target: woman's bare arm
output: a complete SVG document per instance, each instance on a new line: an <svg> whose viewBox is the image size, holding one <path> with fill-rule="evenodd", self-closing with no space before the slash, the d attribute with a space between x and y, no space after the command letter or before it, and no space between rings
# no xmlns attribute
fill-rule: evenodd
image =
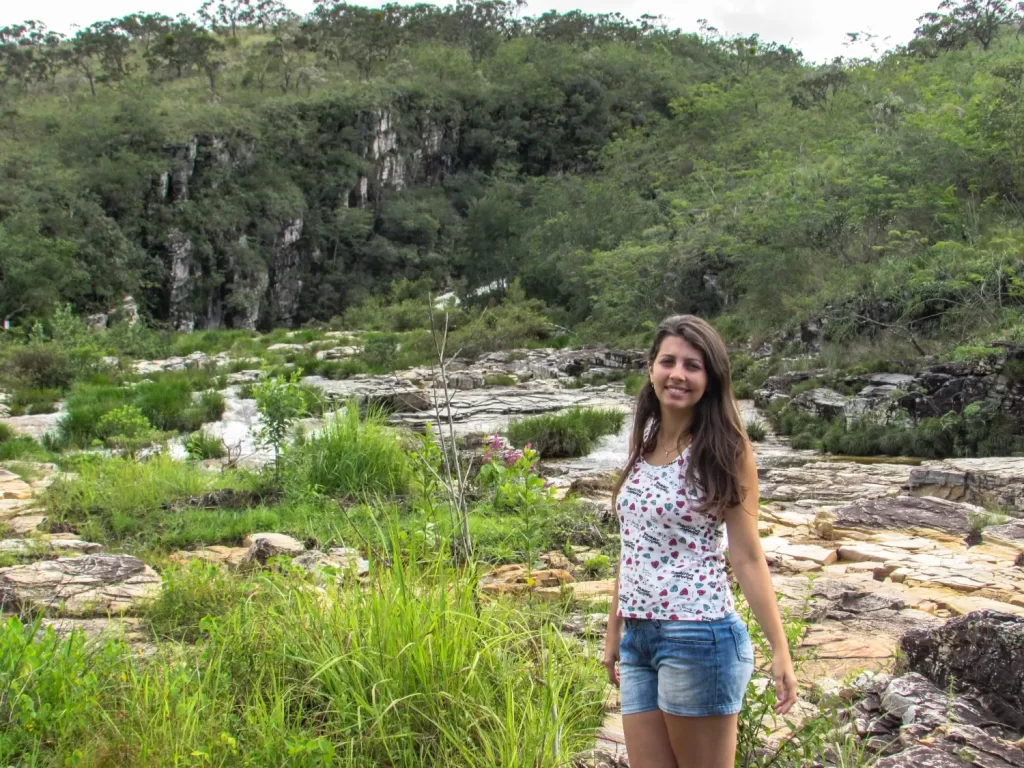
<svg viewBox="0 0 1024 768"><path fill-rule="evenodd" d="M777 709L781 714L787 712L796 700L796 681L791 657L766 559L761 546L757 522L759 494L756 463L751 445L747 442L742 460L741 481L744 492L741 504L726 511L730 562L733 572L746 600L772 648L772 664L778 702Z"/></svg>

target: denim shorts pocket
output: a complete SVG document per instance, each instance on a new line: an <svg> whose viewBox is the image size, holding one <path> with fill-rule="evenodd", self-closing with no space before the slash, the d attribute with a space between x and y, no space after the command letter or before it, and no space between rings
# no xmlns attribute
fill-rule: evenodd
<svg viewBox="0 0 1024 768"><path fill-rule="evenodd" d="M754 657L753 646L746 628L742 623L736 622L731 628L738 660L745 663L754 663Z"/></svg>

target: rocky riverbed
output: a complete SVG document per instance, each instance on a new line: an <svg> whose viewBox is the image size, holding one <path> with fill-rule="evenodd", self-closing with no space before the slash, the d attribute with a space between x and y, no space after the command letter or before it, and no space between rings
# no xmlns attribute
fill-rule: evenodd
<svg viewBox="0 0 1024 768"><path fill-rule="evenodd" d="M1024 620L1024 522L991 514L995 507L1012 514L1024 510L1024 458L914 461L830 457L792 449L784 439L771 435L756 446L762 502L760 522L762 541L783 606L805 617L809 627L800 644L812 657L802 666L803 715L816 711L810 696L838 695L851 703L850 728L885 755L879 766L1024 766L1024 751L1014 744L1024 727L1021 701L1008 694L1010 703L977 698L992 691L992 679L964 682L963 703L948 704L950 679L962 680L980 654L1021 686L1019 626ZM554 411L577 405L630 408L621 383L587 385L579 374L621 374L636 367L636 359L602 350L492 355L474 366L456 367L443 382L429 368L337 381L309 378L334 402L384 403L395 423L417 429L450 415L459 436L499 431L515 416ZM137 558L108 552L69 533L42 533L45 520L32 503L57 473L54 467L40 466L41 479L26 482L9 472L0 473L1 553L18 554L21 563L0 569L0 601L10 608L39 611L62 633L78 626L91 634L114 626L131 637L138 606L161 588L159 574ZM483 579L485 592L533 592L552 599L572 590L583 609L564 629L582 637L599 637L613 581L588 579L582 564L597 552L581 545L571 553L548 553L544 575L509 566ZM305 543L269 532L255 533L240 547L214 547L171 555L173 560L201 559L226 567L257 567L271 554L287 554L312 570L366 572L369 564L352 550L309 550ZM572 493L600 509L610 504L609 480L625 457L629 424L618 434L603 438L588 457L543 463L542 469L563 495ZM240 463L264 464L270 457L252 441L258 418L253 401L240 398L239 387L257 372L232 373L224 419L205 428L222 438ZM614 693L592 764L626 764ZM16 430L36 437L52 427L59 415L4 419ZM910 660L912 674L891 675L898 651ZM752 401L740 403L746 421L762 419ZM984 640L972 645L966 627L985 627ZM315 430L321 422L308 419L305 427ZM942 673L954 658L959 666Z"/></svg>

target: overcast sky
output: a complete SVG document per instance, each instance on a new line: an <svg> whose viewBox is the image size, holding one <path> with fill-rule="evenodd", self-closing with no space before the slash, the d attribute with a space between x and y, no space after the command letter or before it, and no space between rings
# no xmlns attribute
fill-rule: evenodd
<svg viewBox="0 0 1024 768"><path fill-rule="evenodd" d="M889 42L880 45L883 49L910 39L919 16L936 8L939 0L856 0L850 3L839 0L711 0L701 3L667 0L533 0L528 6L527 15L538 15L551 8L563 12L576 9L597 13L618 11L632 18L648 13L667 17L671 26L696 31L698 18L705 18L725 34L759 34L762 39L775 41L802 50L810 61L824 61L838 55L871 55L866 48L851 49L844 46L846 32L868 31ZM27 3L16 0L4 0L0 5L0 26L32 18L45 22L51 28L67 33L73 25L84 25L103 19L122 16L135 11L161 12L172 17L180 12L193 13L203 0L36 0ZM302 15L313 7L313 0L284 0L285 4Z"/></svg>

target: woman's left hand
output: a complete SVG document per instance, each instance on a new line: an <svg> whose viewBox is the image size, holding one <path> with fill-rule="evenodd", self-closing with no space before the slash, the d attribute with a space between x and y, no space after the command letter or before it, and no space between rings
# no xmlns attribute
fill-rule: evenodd
<svg viewBox="0 0 1024 768"><path fill-rule="evenodd" d="M797 683L791 658L787 650L780 654L773 654L772 667L777 701L775 709L777 714L786 714L797 701Z"/></svg>

